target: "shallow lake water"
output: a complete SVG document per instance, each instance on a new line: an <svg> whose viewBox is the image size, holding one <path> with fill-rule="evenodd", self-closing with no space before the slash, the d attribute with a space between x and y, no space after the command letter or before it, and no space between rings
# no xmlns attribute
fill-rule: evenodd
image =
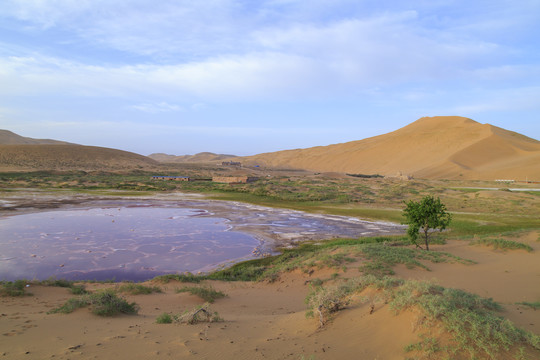
<svg viewBox="0 0 540 360"><path fill-rule="evenodd" d="M231 230L226 219L201 216L205 214L205 210L140 206L126 207L96 208L59 211L50 211L6 217L0 220L0 277L4 279L28 278L45 279L51 276L69 279L94 279L139 280L165 273L175 273L181 271L198 271L234 259L250 256L260 241L251 235Z"/></svg>
<svg viewBox="0 0 540 360"><path fill-rule="evenodd" d="M0 280L60 278L74 280L146 280L162 274L172 273L208 271L237 261L250 259L273 251L275 244L283 246L307 239L315 240L343 236L362 236L400 232L403 228L394 224L368 222L346 217L309 214L297 211L268 208L240 203L212 201L99 200L68 206L0 217Z"/></svg>

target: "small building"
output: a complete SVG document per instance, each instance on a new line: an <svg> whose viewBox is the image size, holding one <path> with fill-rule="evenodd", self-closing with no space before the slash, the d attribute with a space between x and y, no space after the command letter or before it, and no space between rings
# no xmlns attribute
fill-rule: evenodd
<svg viewBox="0 0 540 360"><path fill-rule="evenodd" d="M222 161L222 166L241 166L241 162L229 161L224 161L223 163Z"/></svg>
<svg viewBox="0 0 540 360"><path fill-rule="evenodd" d="M185 176L152 176L152 180L160 180L177 181L190 181L190 178Z"/></svg>
<svg viewBox="0 0 540 360"><path fill-rule="evenodd" d="M216 176L212 178L213 183L214 182L220 183L237 184L241 184L250 183L258 180L260 179L256 177L242 176Z"/></svg>

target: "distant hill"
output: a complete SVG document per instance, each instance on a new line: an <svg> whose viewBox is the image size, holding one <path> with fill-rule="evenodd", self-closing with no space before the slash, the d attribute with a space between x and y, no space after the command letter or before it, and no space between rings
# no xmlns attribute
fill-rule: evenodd
<svg viewBox="0 0 540 360"><path fill-rule="evenodd" d="M14 145L16 144L20 145L25 144L29 145L50 144L72 144L70 143L61 141L46 139L35 139L21 136L10 131L6 130L0 130L0 145Z"/></svg>
<svg viewBox="0 0 540 360"><path fill-rule="evenodd" d="M101 170L110 171L140 169L149 169L159 166L158 162L142 155L115 149L99 147L77 145L59 141L35 139L23 137L6 130L0 130L0 171L59 170Z"/></svg>
<svg viewBox="0 0 540 360"><path fill-rule="evenodd" d="M387 176L393 176L399 173L410 175L419 178L446 179L480 179L493 180L497 179L532 180L540 181L540 142L520 134L487 124L481 124L468 118L453 116L423 117L409 125L390 133L362 140L326 146L266 153L243 158L239 161L253 165L257 164L272 167L286 167L325 172L336 172L362 174L379 174Z"/></svg>
<svg viewBox="0 0 540 360"><path fill-rule="evenodd" d="M178 156L165 154L161 153L157 153L149 155L148 157L160 162L167 163L195 163L216 162L233 159L237 157L235 155L217 154L209 152L203 152L193 155L182 155Z"/></svg>

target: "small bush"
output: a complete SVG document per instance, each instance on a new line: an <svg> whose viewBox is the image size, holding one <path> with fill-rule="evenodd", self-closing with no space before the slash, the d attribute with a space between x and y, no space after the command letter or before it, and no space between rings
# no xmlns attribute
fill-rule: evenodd
<svg viewBox="0 0 540 360"><path fill-rule="evenodd" d="M145 294L143 295L154 293L161 293L162 291L160 287L154 286L152 287L139 284L131 283L127 283L118 287L117 291L123 293L128 293L132 295L138 295Z"/></svg>
<svg viewBox="0 0 540 360"><path fill-rule="evenodd" d="M173 322L173 318L170 314L166 313L161 313L156 319L156 323L161 324L169 324Z"/></svg>
<svg viewBox="0 0 540 360"><path fill-rule="evenodd" d="M137 304L133 303L128 303L125 299L118 297L114 291L108 290L103 291L88 295L90 305L92 306L92 312L97 315L104 316L112 316L120 313L129 314L136 314L138 310Z"/></svg>
<svg viewBox="0 0 540 360"><path fill-rule="evenodd" d="M177 289L177 293L188 292L199 297L205 301L209 303L213 303L217 299L222 298L226 296L223 292L217 291L210 286L202 286L198 287L194 286L192 287L184 287L180 289Z"/></svg>
<svg viewBox="0 0 540 360"><path fill-rule="evenodd" d="M71 298L66 301L63 305L48 312L49 314L58 313L62 313L66 314L71 313L77 309L80 308L88 306L88 302L86 299L82 298Z"/></svg>
<svg viewBox="0 0 540 360"><path fill-rule="evenodd" d="M136 303L128 303L125 299L118 297L114 291L110 290L104 290L91 294L87 294L77 298L69 299L65 304L58 308L53 309L48 313L70 313L79 308L83 307L90 306L93 313L100 316L111 316L122 313L127 314L136 314L138 310Z"/></svg>
<svg viewBox="0 0 540 360"><path fill-rule="evenodd" d="M359 290L360 286L358 282L354 280L351 280L338 284L326 287L321 286L313 289L306 298L305 301L308 306L308 311L305 316L311 317L317 312L319 316L319 323L320 327L324 326L330 315L344 308L349 302L348 297L354 292Z"/></svg>
<svg viewBox="0 0 540 360"><path fill-rule="evenodd" d="M0 292L0 296L13 297L32 295L25 292L25 288L26 290L27 280L17 280L13 282L9 281L1 282Z"/></svg>
<svg viewBox="0 0 540 360"><path fill-rule="evenodd" d="M88 292L85 287L84 285L73 285L69 288L71 292L71 293L75 295L79 295L88 294Z"/></svg>

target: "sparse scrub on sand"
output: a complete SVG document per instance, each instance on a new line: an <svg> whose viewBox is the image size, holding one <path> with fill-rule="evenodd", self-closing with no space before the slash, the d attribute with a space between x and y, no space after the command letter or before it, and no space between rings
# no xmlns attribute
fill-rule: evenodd
<svg viewBox="0 0 540 360"><path fill-rule="evenodd" d="M387 275L393 275L392 267L398 264L405 264L408 268L419 267L429 270L427 266L419 261L427 261L435 263L446 262L457 262L465 264L475 263L448 253L436 251L415 250L409 247L404 237L395 236L393 237L370 237L354 239L339 239L320 242L316 244L310 243L305 243L290 249L283 249L280 255L238 263L229 268L209 274L205 278L218 280L237 281L277 280L280 273L301 269L306 273L315 268L325 267L339 269L345 271L350 263L363 259L367 260L360 269L366 274Z"/></svg>
<svg viewBox="0 0 540 360"><path fill-rule="evenodd" d="M364 246L361 250L363 254L370 262L365 264L359 269L366 274L381 275L394 275L392 267L398 264L403 264L408 268L419 267L429 271L429 267L419 261L420 260L429 261L433 263L450 262L457 262L465 264L473 264L474 262L456 256L445 252L440 252L428 251L420 249L416 250L407 247L399 246L386 246L379 244L370 244Z"/></svg>
<svg viewBox="0 0 540 360"><path fill-rule="evenodd" d="M452 343L447 348L451 355L459 353L472 359L480 357L497 358L501 351L509 351L516 346L529 346L540 352L540 337L518 328L514 324L495 313L502 309L500 305L492 300L459 290L446 288L426 282L414 281L404 281L401 285L385 290L390 298L389 304L394 310L399 311L412 307L417 307L421 309L430 321L440 321L452 337Z"/></svg>
<svg viewBox="0 0 540 360"><path fill-rule="evenodd" d="M63 279L57 279L53 277L49 278L38 283L45 286L50 286L67 288L72 294L76 295L80 295L88 293L86 290L85 286L82 284L76 284L75 282Z"/></svg>
<svg viewBox="0 0 540 360"><path fill-rule="evenodd" d="M160 287L154 286L146 286L141 284L131 283L127 283L120 285L117 289L118 292L124 293L128 293L132 295L143 295L155 293L161 293L162 291Z"/></svg>
<svg viewBox="0 0 540 360"><path fill-rule="evenodd" d="M156 323L160 324L181 323L192 325L204 322L220 322L224 321L217 312L211 310L209 302L208 302L200 306L198 306L191 310L186 311L183 313L178 315L165 313L160 314L156 319Z"/></svg>
<svg viewBox="0 0 540 360"><path fill-rule="evenodd" d="M77 298L70 299L63 305L50 311L49 313L70 313L79 308L90 306L93 313L100 316L113 316L121 313L128 314L136 314L138 310L138 306L134 303L129 303L123 298L119 297L114 291L109 289L90 294L83 295Z"/></svg>
<svg viewBox="0 0 540 360"><path fill-rule="evenodd" d="M188 292L193 295L200 297L203 300L208 303L213 303L217 299L223 298L227 295L225 293L216 290L210 286L193 286L189 287L185 287L175 290L179 293Z"/></svg>
<svg viewBox="0 0 540 360"><path fill-rule="evenodd" d="M330 316L334 313L344 308L349 304L349 295L358 290L358 285L353 281L347 281L325 287L322 286L316 287L307 296L305 301L308 307L307 317L313 317L317 313L319 321L319 327L323 327L327 322Z"/></svg>
<svg viewBox="0 0 540 360"><path fill-rule="evenodd" d="M308 306L307 316L319 315L319 325L323 326L332 314L344 308L350 303L351 295L360 292L369 286L381 290L386 301L393 310L398 312L411 308L418 308L426 317L425 325L433 325L439 321L452 338L444 347L432 338L426 339L417 344L412 344L407 347L408 351L419 350L425 352L445 351L449 357L464 356L472 359L483 358L497 359L501 352L508 352L520 346L527 346L540 352L540 337L518 328L512 323L497 314L503 308L494 301L461 290L447 288L422 281L406 280L368 275L344 281L327 287L315 287L305 300Z"/></svg>
<svg viewBox="0 0 540 360"><path fill-rule="evenodd" d="M32 294L26 292L26 287L28 283L26 280L18 280L14 281L0 281L0 296L10 297L27 296Z"/></svg>
<svg viewBox="0 0 540 360"><path fill-rule="evenodd" d="M471 245L483 245L493 247L494 249L509 250L516 250L520 249L525 250L528 252L532 252L533 248L527 244L521 243L516 241L508 240L500 238L481 238L470 242Z"/></svg>

